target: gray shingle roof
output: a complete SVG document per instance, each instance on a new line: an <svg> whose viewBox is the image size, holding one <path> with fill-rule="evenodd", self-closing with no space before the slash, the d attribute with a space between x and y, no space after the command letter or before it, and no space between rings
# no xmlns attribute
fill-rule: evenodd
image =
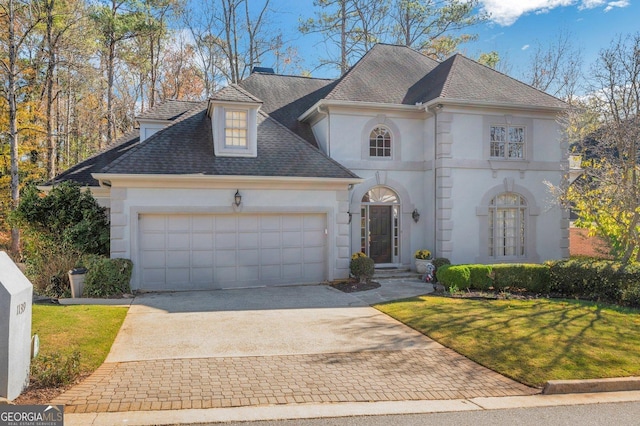
<svg viewBox="0 0 640 426"><path fill-rule="evenodd" d="M406 98L410 97L415 84L423 79L425 75L438 66L438 62L425 56L420 53L405 46L377 44L341 78L331 92L326 96L326 100L338 100L398 104L409 104Z"/></svg>
<svg viewBox="0 0 640 426"><path fill-rule="evenodd" d="M258 113L258 154L256 158L238 157L215 157L213 148L211 120L206 113L206 104L185 114L174 124L148 138L104 169L103 173L128 174L195 174L208 175L310 177L341 178L358 178L354 174L316 149L270 117L263 113Z"/></svg>
<svg viewBox="0 0 640 426"><path fill-rule="evenodd" d="M567 107L564 102L550 95L488 67L478 63L457 53L441 63L437 68L432 71L415 87L416 95L412 100L426 102L439 97L445 99L468 101L488 102L557 108Z"/></svg>
<svg viewBox="0 0 640 426"><path fill-rule="evenodd" d="M220 90L214 94L211 98L211 100L218 101L231 101L235 102L258 103L262 103L262 101L236 84L232 84Z"/></svg>
<svg viewBox="0 0 640 426"><path fill-rule="evenodd" d="M106 166L136 145L139 141L139 130L135 129L119 138L111 145L107 147L100 152L77 164L56 176L52 181L45 183L47 186L56 184L65 181L72 181L80 184L84 186L98 186L99 184L97 180L93 178L91 174L100 171Z"/></svg>
<svg viewBox="0 0 640 426"><path fill-rule="evenodd" d="M316 142L310 127L307 123L300 123L297 118L305 111L327 95L335 83L333 80L271 74L253 73L250 77L240 83L241 87L254 94L264 101L261 110L315 146Z"/></svg>
<svg viewBox="0 0 640 426"><path fill-rule="evenodd" d="M196 101L167 100L142 113L135 118L139 119L162 120L167 120L171 121L176 119L189 110L195 107L200 102Z"/></svg>

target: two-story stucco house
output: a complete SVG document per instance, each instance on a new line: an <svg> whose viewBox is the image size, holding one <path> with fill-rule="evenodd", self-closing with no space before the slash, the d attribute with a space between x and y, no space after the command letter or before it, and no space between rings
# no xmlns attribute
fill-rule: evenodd
<svg viewBox="0 0 640 426"><path fill-rule="evenodd" d="M561 185L567 161L556 116L565 106L562 101L458 54L441 63L403 46L376 45L343 78L333 80L255 73L240 84L228 86L207 101L199 103L168 101L138 117L139 129L105 151L61 174L55 181L73 180L90 187L111 213L111 256L130 258L135 265L131 288L141 290L203 289L320 282L348 276L351 253L363 250L381 267L411 267L415 250L425 248L456 263L536 262L568 256L568 215L554 202L546 183Z"/></svg>

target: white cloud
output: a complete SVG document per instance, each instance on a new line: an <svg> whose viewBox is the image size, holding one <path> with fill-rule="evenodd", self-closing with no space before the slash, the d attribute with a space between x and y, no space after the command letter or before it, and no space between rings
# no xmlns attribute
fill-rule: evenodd
<svg viewBox="0 0 640 426"><path fill-rule="evenodd" d="M523 51L528 49L530 46L529 44L524 44L526 45L522 46L521 50L523 50Z"/></svg>
<svg viewBox="0 0 640 426"><path fill-rule="evenodd" d="M530 13L540 14L549 12L553 9L560 7L573 6L577 6L579 10L591 9L605 5L604 11L607 12L616 7L621 8L629 6L631 0L619 0L615 1L599 0L481 0L482 10L490 14L492 21L502 26L509 26L516 22L521 16Z"/></svg>

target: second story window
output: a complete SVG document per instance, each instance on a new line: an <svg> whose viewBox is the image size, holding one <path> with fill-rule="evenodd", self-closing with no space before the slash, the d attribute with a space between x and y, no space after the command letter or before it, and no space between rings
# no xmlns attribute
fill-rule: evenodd
<svg viewBox="0 0 640 426"><path fill-rule="evenodd" d="M524 159L525 139L525 128L521 126L491 126L490 131L490 152L491 158L512 159Z"/></svg>
<svg viewBox="0 0 640 426"><path fill-rule="evenodd" d="M239 110L225 110L225 146L228 147L247 148L247 111Z"/></svg>
<svg viewBox="0 0 640 426"><path fill-rule="evenodd" d="M391 157L391 135L388 129L384 127L377 127L372 130L369 139L369 153L370 157Z"/></svg>

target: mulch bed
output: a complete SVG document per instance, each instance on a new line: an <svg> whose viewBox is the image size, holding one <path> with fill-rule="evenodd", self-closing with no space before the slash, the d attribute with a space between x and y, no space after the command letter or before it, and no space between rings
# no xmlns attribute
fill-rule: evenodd
<svg viewBox="0 0 640 426"><path fill-rule="evenodd" d="M366 291L378 288L381 286L379 283L373 281L366 283L362 283L355 280L345 280L337 281L330 283L330 286L339 290L346 293L351 293L355 292Z"/></svg>

